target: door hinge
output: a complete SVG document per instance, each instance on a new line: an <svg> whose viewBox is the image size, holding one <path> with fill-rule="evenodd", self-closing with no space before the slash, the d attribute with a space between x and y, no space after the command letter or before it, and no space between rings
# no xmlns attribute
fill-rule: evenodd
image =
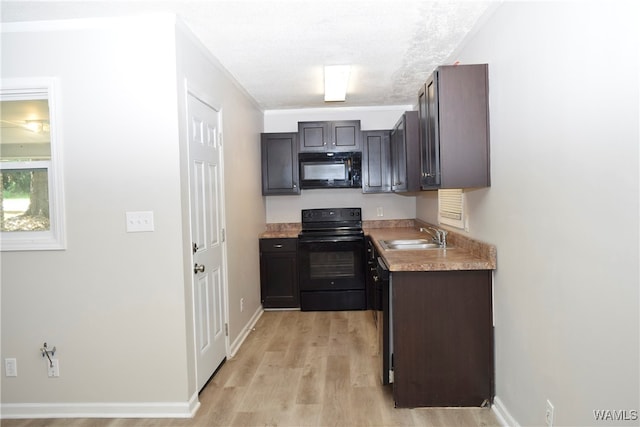
<svg viewBox="0 0 640 427"><path fill-rule="evenodd" d="M228 323L225 323L225 336L227 336L228 338L229 334L228 327Z"/></svg>
<svg viewBox="0 0 640 427"><path fill-rule="evenodd" d="M224 227L221 231L222 242L225 242L226 240L226 233Z"/></svg>

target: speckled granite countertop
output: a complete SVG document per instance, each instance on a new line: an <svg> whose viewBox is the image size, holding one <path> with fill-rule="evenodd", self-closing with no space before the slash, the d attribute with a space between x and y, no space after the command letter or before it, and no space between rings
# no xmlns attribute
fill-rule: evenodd
<svg viewBox="0 0 640 427"><path fill-rule="evenodd" d="M419 227L430 225L416 221L416 225L405 227L383 228L366 228L365 231L372 239L376 248L391 271L440 271L463 270L492 270L496 268L497 253L495 246L474 240L452 231L447 234L447 249L412 250L384 250L378 240L402 239L431 238L427 233L419 231Z"/></svg>
<svg viewBox="0 0 640 427"><path fill-rule="evenodd" d="M301 223L271 223L267 225L267 230L261 234L260 234L259 238L297 238L301 230Z"/></svg>
<svg viewBox="0 0 640 427"><path fill-rule="evenodd" d="M411 250L384 250L378 240L428 238L427 234L419 231L419 228L431 225L417 220L383 220L381 221L363 221L363 228L366 234L371 237L377 250L391 271L441 271L464 270L495 270L497 265L497 255L496 246L472 239L453 231L449 231L447 238L449 249ZM258 237L262 238L296 238L302 226L298 223L267 224L267 230Z"/></svg>

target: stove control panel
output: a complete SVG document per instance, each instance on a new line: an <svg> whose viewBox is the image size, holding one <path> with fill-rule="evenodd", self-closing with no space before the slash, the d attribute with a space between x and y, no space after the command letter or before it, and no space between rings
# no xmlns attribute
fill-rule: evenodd
<svg viewBox="0 0 640 427"><path fill-rule="evenodd" d="M356 221L361 221L361 208L324 208L320 209L308 209L302 210L302 223L319 222L333 222Z"/></svg>

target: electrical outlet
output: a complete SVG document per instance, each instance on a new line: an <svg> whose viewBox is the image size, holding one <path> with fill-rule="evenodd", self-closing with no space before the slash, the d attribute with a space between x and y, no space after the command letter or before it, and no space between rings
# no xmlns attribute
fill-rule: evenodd
<svg viewBox="0 0 640 427"><path fill-rule="evenodd" d="M240 311L243 312L244 304L244 298L241 298L240 301Z"/></svg>
<svg viewBox="0 0 640 427"><path fill-rule="evenodd" d="M552 403L547 398L546 404L545 421L547 426L549 427L553 427L554 417L554 407Z"/></svg>
<svg viewBox="0 0 640 427"><path fill-rule="evenodd" d="M17 360L14 358L6 358L5 361L5 373L6 377L17 377Z"/></svg>
<svg viewBox="0 0 640 427"><path fill-rule="evenodd" d="M59 360L57 359L52 359L50 364L48 359L46 360L48 372L48 377L59 377Z"/></svg>
<svg viewBox="0 0 640 427"><path fill-rule="evenodd" d="M384 216L383 209L382 207L377 207L376 212L376 213L378 217L382 217Z"/></svg>

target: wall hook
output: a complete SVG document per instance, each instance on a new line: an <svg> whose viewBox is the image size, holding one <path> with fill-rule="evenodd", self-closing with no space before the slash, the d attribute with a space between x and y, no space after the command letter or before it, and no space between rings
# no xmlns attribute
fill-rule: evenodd
<svg viewBox="0 0 640 427"><path fill-rule="evenodd" d="M46 341L40 350L42 354L42 357L46 357L49 361L50 367L53 367L53 362L50 356L54 356L56 351L56 347L54 345L53 349L48 349Z"/></svg>

